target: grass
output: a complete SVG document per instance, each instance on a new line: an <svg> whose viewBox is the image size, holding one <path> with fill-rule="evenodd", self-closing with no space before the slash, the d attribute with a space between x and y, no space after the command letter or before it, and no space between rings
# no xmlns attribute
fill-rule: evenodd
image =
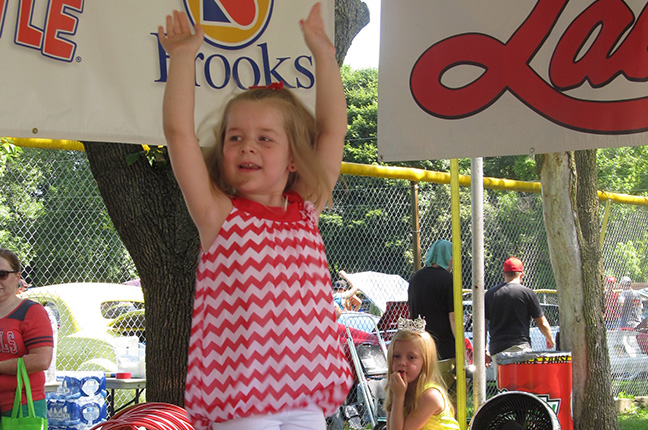
<svg viewBox="0 0 648 430"><path fill-rule="evenodd" d="M619 426L621 430L645 430L648 426L648 408L631 408L628 412L621 414L617 414L618 422Z"/></svg>

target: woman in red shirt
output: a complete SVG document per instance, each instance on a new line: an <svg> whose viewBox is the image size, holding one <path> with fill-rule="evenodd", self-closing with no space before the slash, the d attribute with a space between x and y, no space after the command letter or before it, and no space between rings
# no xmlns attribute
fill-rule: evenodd
<svg viewBox="0 0 648 430"><path fill-rule="evenodd" d="M16 373L18 357L22 357L29 374L36 415L46 418L45 383L45 371L49 366L52 358L53 348L53 337L51 324L48 315L43 306L33 301L19 298L17 294L22 284L20 272L21 268L19 260L15 254L9 250L0 248L0 411L2 416L10 416L12 411L17 383ZM26 399L23 393L23 414L26 415Z"/></svg>

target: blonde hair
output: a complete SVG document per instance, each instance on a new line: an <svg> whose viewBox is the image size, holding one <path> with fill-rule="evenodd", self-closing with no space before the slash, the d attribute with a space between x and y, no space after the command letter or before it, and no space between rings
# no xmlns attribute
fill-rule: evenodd
<svg viewBox="0 0 648 430"><path fill-rule="evenodd" d="M419 350L423 359L423 363L420 374L416 380L414 389L408 388L405 397L405 413L410 414L414 411L427 384L431 382L435 383L442 392L446 403L454 414L454 411L447 392L447 388L439 373L436 343L429 333L425 331L421 332L417 332L408 330L399 330L392 339L388 349L388 371L390 375L392 371L394 348L395 343L399 341L411 341ZM390 388L390 379L388 376L386 388L387 394L385 402L385 410L391 413L393 400Z"/></svg>
<svg viewBox="0 0 648 430"><path fill-rule="evenodd" d="M310 200L317 205L321 202L327 200L332 191L323 165L316 155L315 148L317 133L314 117L296 97L289 91L285 89L263 88L253 88L234 97L226 104L219 127L215 130L216 142L209 150L206 155L206 164L213 183L223 192L231 196L236 195L237 191L228 183L223 172L223 152L224 138L228 123L228 116L233 105L242 102L269 102L280 112L284 120L283 126L289 141L289 148L296 168L296 172L290 172L285 191L290 190L295 184L299 180L310 194L302 197Z"/></svg>

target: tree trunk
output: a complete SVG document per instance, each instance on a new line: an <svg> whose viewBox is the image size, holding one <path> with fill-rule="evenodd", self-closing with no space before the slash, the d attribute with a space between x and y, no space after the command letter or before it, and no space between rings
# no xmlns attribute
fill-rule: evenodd
<svg viewBox="0 0 648 430"><path fill-rule="evenodd" d="M336 0L335 5L335 38L334 43L336 47L336 58L338 65L342 65L352 41L361 29L365 27L370 21L369 10L366 4L359 0ZM379 19L378 16L373 19Z"/></svg>
<svg viewBox="0 0 648 430"><path fill-rule="evenodd" d="M143 156L136 162L128 167L125 158L127 154L141 151L141 146L110 143L84 143L92 172L114 225L134 261L140 276L146 304L147 401L156 401L184 405L184 390L195 276L199 246L198 233L189 215L179 188L170 167L160 169L152 167Z"/></svg>
<svg viewBox="0 0 648 430"><path fill-rule="evenodd" d="M611 387L610 359L607 350L606 331L603 318L604 310L603 272L599 239L596 150L540 155L536 157L542 186L543 211L550 255L558 292L560 312L560 349L572 353L573 386L572 393L574 429L588 430L595 428L618 429Z"/></svg>
<svg viewBox="0 0 648 430"><path fill-rule="evenodd" d="M159 401L183 406L185 381L195 277L199 248L199 236L186 208L184 200L170 168L159 170L150 166L144 156L128 167L125 159L127 154L141 151L141 146L113 143L84 143L92 172L114 225L137 267L141 279L146 303L147 371L147 401ZM335 39L337 64L342 63L353 38L369 21L368 6L359 0L336 0Z"/></svg>

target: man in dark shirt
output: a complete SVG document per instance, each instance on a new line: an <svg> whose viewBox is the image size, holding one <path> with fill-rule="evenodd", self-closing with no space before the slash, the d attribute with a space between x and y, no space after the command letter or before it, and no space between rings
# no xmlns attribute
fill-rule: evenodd
<svg viewBox="0 0 648 430"><path fill-rule="evenodd" d="M534 292L520 283L523 275L523 266L521 261L514 256L505 261L503 274L505 282L488 290L485 295L485 308L486 326L490 334L489 351L487 351L487 363L491 357L497 365L497 355L501 353L524 352L531 352L531 343L529 333L529 328L532 318L545 337L547 348L552 349L555 345L551 333L550 327Z"/></svg>
<svg viewBox="0 0 648 430"><path fill-rule="evenodd" d="M455 339L453 285L453 278L450 272L452 257L452 244L446 240L438 240L430 247L425 259L425 266L414 274L410 280L408 292L408 302L411 318L414 319L420 316L426 320L426 329L434 339L436 343L439 361L439 368L441 375L452 394L452 386L455 380L454 370L455 362Z"/></svg>

